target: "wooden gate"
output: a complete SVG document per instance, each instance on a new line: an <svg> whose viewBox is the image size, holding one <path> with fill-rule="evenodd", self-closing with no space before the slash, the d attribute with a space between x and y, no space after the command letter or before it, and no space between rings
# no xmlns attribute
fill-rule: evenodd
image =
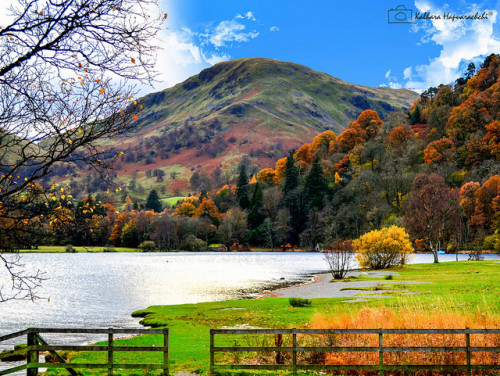
<svg viewBox="0 0 500 376"><path fill-rule="evenodd" d="M168 329L157 330L141 329L67 329L42 328L30 328L25 330L7 335L0 336L0 342L19 337L26 336L26 348L11 352L8 354L0 355L0 359L13 355L23 353L27 353L27 359L25 364L0 371L0 376L27 369L27 376L36 376L39 368L55 369L59 368L65 369L73 376L78 375L77 369L87 368L88 369L107 369L108 375L111 376L114 369L162 369L164 375L168 376L169 350L169 333ZM49 345L41 335L46 333L67 334L107 334L107 344L102 346L64 345ZM131 335L142 334L163 334L163 346L118 346L114 345L114 334L127 334ZM144 352L163 352L163 363L143 364L129 363L123 364L115 363L113 359L116 352L131 352L129 351ZM67 363L65 359L56 351L67 351L107 352L107 363ZM58 363L40 363L39 356L39 352L49 352L57 359Z"/></svg>

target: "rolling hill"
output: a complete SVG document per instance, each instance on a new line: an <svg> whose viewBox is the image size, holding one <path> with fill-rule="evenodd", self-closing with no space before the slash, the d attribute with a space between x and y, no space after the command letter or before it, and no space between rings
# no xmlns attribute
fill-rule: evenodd
<svg viewBox="0 0 500 376"><path fill-rule="evenodd" d="M179 192L188 188L188 180L195 171L212 172L219 166L222 170L232 169L246 154L250 156L257 167L268 167L289 149L310 141L317 134L326 130L332 130L337 134L341 131L365 109L375 109L383 119L391 111L409 108L412 102L419 97L417 93L404 89L374 88L352 84L297 64L262 58L247 58L218 63L181 83L171 88L148 95L138 100L144 107L137 124L137 131L115 138L103 141L102 146L124 152L125 156L117 167L118 181L125 184L133 175L138 179L146 179L146 186L154 185L155 175L147 172L162 170L166 177L168 188Z"/></svg>

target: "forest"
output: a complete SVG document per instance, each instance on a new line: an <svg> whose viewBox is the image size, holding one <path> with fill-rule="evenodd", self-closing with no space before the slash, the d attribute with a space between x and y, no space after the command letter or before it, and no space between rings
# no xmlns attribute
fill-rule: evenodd
<svg viewBox="0 0 500 376"><path fill-rule="evenodd" d="M318 135L309 143L283 154L281 147L268 151L282 156L273 167L257 171L248 157L242 160L235 175L231 177L219 170L212 174L195 173L191 179L191 190L196 193L168 207L160 201L156 190L150 191L146 201L137 199L135 181L113 196L104 190L96 194L54 184L43 205L53 207L50 216L36 216L23 222L16 236L2 236L0 247L6 250L32 247L38 244L60 244L138 247L145 249L198 251L208 249L210 245L225 244L229 249L244 250L255 248L296 248L311 250L318 246L327 248L340 239L355 239L372 230L392 226L404 227L417 251L500 250L499 228L500 224L500 56L492 53L477 69L471 62L465 74L452 85L444 85L424 91L407 112L391 112L383 122L375 110L365 110L338 135L329 130ZM208 126L205 137L215 137L218 126L216 122ZM171 141L159 153L168 153L176 147ZM170 177L151 171L159 183ZM217 150L200 150L201 153L217 154ZM148 148L148 140L139 145ZM123 157L137 159L137 154Z"/></svg>

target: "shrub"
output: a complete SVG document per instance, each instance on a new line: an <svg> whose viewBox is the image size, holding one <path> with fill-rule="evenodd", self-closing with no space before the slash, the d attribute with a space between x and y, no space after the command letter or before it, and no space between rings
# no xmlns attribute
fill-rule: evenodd
<svg viewBox="0 0 500 376"><path fill-rule="evenodd" d="M352 243L358 254L356 257L359 262L361 267L373 269L382 269L397 265L403 265L407 262L408 255L414 252L413 248L409 240L409 236L402 227L392 226L379 230L374 230L363 235Z"/></svg>
<svg viewBox="0 0 500 376"><path fill-rule="evenodd" d="M70 244L68 244L67 246L66 244L65 251L65 252L70 253L76 253L76 249Z"/></svg>
<svg viewBox="0 0 500 376"><path fill-rule="evenodd" d="M384 277L386 278L383 279L388 280L393 280L393 275L390 274Z"/></svg>
<svg viewBox="0 0 500 376"><path fill-rule="evenodd" d="M289 304L293 307L301 307L310 306L312 303L313 302L309 299L295 298L289 298Z"/></svg>
<svg viewBox="0 0 500 376"><path fill-rule="evenodd" d="M143 242L139 244L138 248L142 250L144 252L150 252L155 250L156 248L154 241L143 241Z"/></svg>
<svg viewBox="0 0 500 376"><path fill-rule="evenodd" d="M485 237L483 241L482 248L486 250L493 250L495 249L495 245L497 242L499 238L498 234L496 232L495 234L488 236Z"/></svg>
<svg viewBox="0 0 500 376"><path fill-rule="evenodd" d="M347 273L350 269L353 257L354 251L351 240L342 241L338 240L332 246L328 246L329 250L323 254L324 258L327 262L329 266L332 275L334 279L340 279L344 278Z"/></svg>
<svg viewBox="0 0 500 376"><path fill-rule="evenodd" d="M181 248L186 250L187 251L204 251L207 249L207 245L205 241L202 240L191 234L186 237L186 238L181 247Z"/></svg>
<svg viewBox="0 0 500 376"><path fill-rule="evenodd" d="M109 244L107 245L103 248L103 252L116 252L116 250L114 246L115 245Z"/></svg>

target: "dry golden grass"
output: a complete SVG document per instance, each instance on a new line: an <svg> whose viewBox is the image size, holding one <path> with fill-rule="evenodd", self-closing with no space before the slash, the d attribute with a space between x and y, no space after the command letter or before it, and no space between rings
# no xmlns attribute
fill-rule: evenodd
<svg viewBox="0 0 500 376"><path fill-rule="evenodd" d="M311 328L322 329L372 329L376 328L393 329L451 329L478 328L487 329L500 328L498 316L488 313L474 312L469 314L453 312L446 310L431 310L413 306L413 308L396 310L385 308L363 308L356 314L350 313L334 315L316 314L311 322ZM384 334L383 339L384 346L393 347L466 347L465 334ZM435 353L415 352L395 352L393 353L384 353L384 364L389 365L441 365L466 364L466 352L439 352ZM305 336L300 340L310 345L355 347L378 346L378 334L358 335L354 334ZM311 361L326 364L378 364L378 352L339 352L314 354L303 361ZM470 345L474 347L500 347L500 334L470 334ZM471 354L471 364L500 365L500 354L496 353L476 352ZM429 371L422 370L404 374L419 375L456 375L465 374L465 371ZM498 374L498 371L473 371L473 375L487 375ZM351 374L364 374L357 370Z"/></svg>

